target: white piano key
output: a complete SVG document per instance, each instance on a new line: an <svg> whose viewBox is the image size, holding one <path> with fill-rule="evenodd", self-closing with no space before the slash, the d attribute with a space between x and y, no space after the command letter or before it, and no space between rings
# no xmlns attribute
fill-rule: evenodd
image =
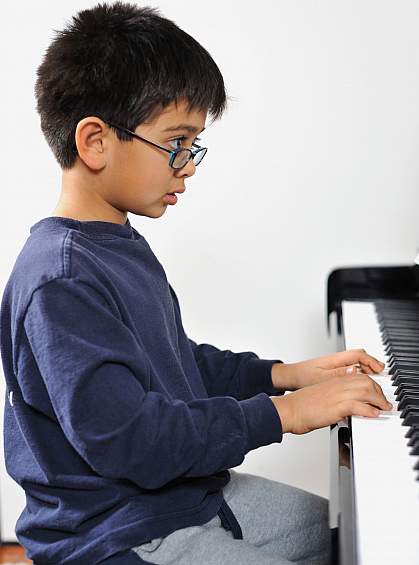
<svg viewBox="0 0 419 565"><path fill-rule="evenodd" d="M357 539L358 565L419 565L419 482L415 480L418 471L414 471L413 467L419 458L409 455L408 439L404 437L408 428L402 424L394 393L395 389L387 372L387 358L383 346L374 304L370 302L342 301L342 314L345 344L346 349L363 348L370 354L386 363L386 369L378 375L370 375L381 387L386 397L393 405L392 411L382 411L377 418L351 417L352 435Z"/></svg>

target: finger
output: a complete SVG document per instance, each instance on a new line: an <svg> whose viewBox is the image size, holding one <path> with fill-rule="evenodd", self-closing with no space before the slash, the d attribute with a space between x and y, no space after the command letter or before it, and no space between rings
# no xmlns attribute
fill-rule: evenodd
<svg viewBox="0 0 419 565"><path fill-rule="evenodd" d="M357 362L357 355L353 351L355 350L348 350L346 351L342 351L325 356L318 359L321 360L321 366L326 369L333 369L340 368L343 366L348 366Z"/></svg>
<svg viewBox="0 0 419 565"><path fill-rule="evenodd" d="M383 392L381 388L377 383L373 383L371 393L364 398L363 399L382 410L388 411L392 409L392 404L388 401Z"/></svg>
<svg viewBox="0 0 419 565"><path fill-rule="evenodd" d="M370 367L371 366L360 363L360 368L363 373L370 374L372 372Z"/></svg>
<svg viewBox="0 0 419 565"><path fill-rule="evenodd" d="M365 349L353 349L340 352L331 355L327 357L327 367L331 369L360 363L361 361L366 366L370 368L369 370L373 372L381 372L384 368L385 364L374 357L368 354Z"/></svg>
<svg viewBox="0 0 419 565"><path fill-rule="evenodd" d="M349 407L349 411L348 415L360 416L367 417L378 417L380 412L378 408L367 403L362 402L358 401L352 401Z"/></svg>
<svg viewBox="0 0 419 565"><path fill-rule="evenodd" d="M345 366L330 370L330 375L333 377L343 377L347 375L355 375L357 372L357 367L354 365L347 365L349 366Z"/></svg>
<svg viewBox="0 0 419 565"><path fill-rule="evenodd" d="M377 407L382 410L389 410L393 407L386 398L380 385L370 377L369 377L360 373L353 376L347 381L348 385L347 392L348 397L356 401L360 401L369 403Z"/></svg>
<svg viewBox="0 0 419 565"><path fill-rule="evenodd" d="M345 357L346 364L356 364L358 363L367 367L367 372L372 372L377 373L381 372L385 368L385 364L374 357L368 354L364 349L360 348L360 349L347 350L348 357Z"/></svg>
<svg viewBox="0 0 419 565"><path fill-rule="evenodd" d="M361 349L360 351L359 362L361 366L365 366L375 373L379 373L382 372L385 366L385 363L380 361L371 355L368 354L365 350Z"/></svg>
<svg viewBox="0 0 419 565"><path fill-rule="evenodd" d="M383 400L381 397L377 396L372 396L370 401L369 403L374 406L375 406L381 410L386 411L390 411L393 407L391 403L384 397Z"/></svg>
<svg viewBox="0 0 419 565"><path fill-rule="evenodd" d="M353 364L355 365L350 365L346 367L342 367L336 371L340 371L339 374L343 375L348 374L352 375L356 375L361 373L360 368L361 370L361 366L357 364Z"/></svg>

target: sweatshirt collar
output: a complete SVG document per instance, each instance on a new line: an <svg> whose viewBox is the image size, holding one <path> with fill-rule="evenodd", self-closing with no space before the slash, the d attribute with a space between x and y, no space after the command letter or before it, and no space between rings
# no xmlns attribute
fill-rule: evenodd
<svg viewBox="0 0 419 565"><path fill-rule="evenodd" d="M41 228L54 227L61 227L75 229L88 234L101 235L106 235L110 234L131 239L135 238L133 233L135 230L131 225L128 218L125 224L121 224L112 222L100 221L80 221L70 217L50 216L40 220L30 227L30 231L31 235L35 231Z"/></svg>

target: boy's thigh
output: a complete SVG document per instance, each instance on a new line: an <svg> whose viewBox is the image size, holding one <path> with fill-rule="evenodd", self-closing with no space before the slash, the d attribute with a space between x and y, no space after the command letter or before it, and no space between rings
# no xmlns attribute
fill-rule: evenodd
<svg viewBox="0 0 419 565"><path fill-rule="evenodd" d="M287 565L291 562L323 565L329 563L330 555L330 533L328 521L328 503L326 499L288 485L254 475L237 472L230 468L231 480L223 489L224 497L235 515L242 529L243 540L234 539L231 531L225 530L218 515L203 525L184 528L175 531L163 538L158 538L132 549L147 562L163 565L194 565L205 559L206 565L227 565L239 562L244 565L257 563L261 565Z"/></svg>
<svg viewBox="0 0 419 565"><path fill-rule="evenodd" d="M148 543L132 548L132 551L148 563L163 565L196 565L200 563L207 565L256 565L291 565L291 562L286 559L264 552L246 540L234 539L232 533L222 526L220 517L217 515L208 522L200 526L194 526L180 529L175 531L163 538L157 538Z"/></svg>
<svg viewBox="0 0 419 565"><path fill-rule="evenodd" d="M128 549L117 553L99 562L97 565L145 565L149 562L143 560L132 550Z"/></svg>
<svg viewBox="0 0 419 565"><path fill-rule="evenodd" d="M251 474L238 472L230 468L231 480L223 489L224 497L240 524L244 540L261 549L274 555L280 555L291 561L316 561L315 556L319 556L318 563L329 563L331 537L329 523L328 500L322 497L295 487L269 479Z"/></svg>

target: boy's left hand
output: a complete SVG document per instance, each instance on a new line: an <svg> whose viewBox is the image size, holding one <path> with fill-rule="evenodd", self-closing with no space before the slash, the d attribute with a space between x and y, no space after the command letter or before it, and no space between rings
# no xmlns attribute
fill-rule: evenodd
<svg viewBox="0 0 419 565"><path fill-rule="evenodd" d="M275 363L272 367L272 381L275 388L293 391L314 384L329 380L331 378L347 374L348 370L352 367L352 372L357 373L357 367L353 365L358 365L364 373L379 373L384 369L385 364L370 355L363 349L354 349L352 350L344 351L296 363Z"/></svg>

